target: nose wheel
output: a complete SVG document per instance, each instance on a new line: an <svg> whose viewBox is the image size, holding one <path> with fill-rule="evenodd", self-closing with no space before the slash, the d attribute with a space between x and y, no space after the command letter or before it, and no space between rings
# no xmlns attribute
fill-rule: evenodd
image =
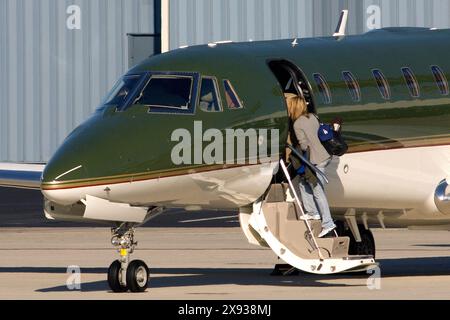
<svg viewBox="0 0 450 320"><path fill-rule="evenodd" d="M111 242L117 249L120 254L120 259L113 262L109 267L107 277L108 283L112 291L117 293L130 291L133 292L144 292L147 288L150 275L148 266L142 260L134 260L130 262L130 254L132 254L137 243L134 239L134 228L133 228L125 224L117 228L112 228L112 237Z"/></svg>
<svg viewBox="0 0 450 320"><path fill-rule="evenodd" d="M149 276L149 270L147 266L144 261L138 260L134 260L129 264L126 275L127 279L127 283L128 287L131 292L144 292L147 288Z"/></svg>
<svg viewBox="0 0 450 320"><path fill-rule="evenodd" d="M124 285L122 280L121 277L121 263L119 260L115 260L110 266L108 270L108 276L107 278L109 286L112 291L117 293L121 292L125 292L128 291L126 284Z"/></svg>

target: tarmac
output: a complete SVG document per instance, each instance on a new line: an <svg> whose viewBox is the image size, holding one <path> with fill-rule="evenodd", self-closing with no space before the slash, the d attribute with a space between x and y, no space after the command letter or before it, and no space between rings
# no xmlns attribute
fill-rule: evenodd
<svg viewBox="0 0 450 320"><path fill-rule="evenodd" d="M260 300L273 299L294 300L353 299L361 300L398 299L450 299L450 232L443 231L391 230L373 230L377 245L377 259L381 268L376 274L342 274L330 276L319 276L302 273L291 276L270 276L273 266L279 262L271 250L249 245L240 229L235 212L211 212L189 213L178 210L172 210L137 230L136 235L139 244L132 258L145 260L152 271L148 290L144 293L111 293L106 280L107 267L119 256L110 243L110 230L104 227L48 221L43 218L40 194L30 191L6 191L0 189L0 299L121 299L164 299L187 300L207 299L236 300ZM67 281L75 278L68 270L68 266L78 266L80 270L80 289L69 290Z"/></svg>

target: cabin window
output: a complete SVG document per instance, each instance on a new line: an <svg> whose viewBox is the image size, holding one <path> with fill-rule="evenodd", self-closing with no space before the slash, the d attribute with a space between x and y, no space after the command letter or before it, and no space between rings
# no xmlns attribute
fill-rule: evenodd
<svg viewBox="0 0 450 320"><path fill-rule="evenodd" d="M321 74L317 73L316 73L312 75L317 85L324 104L331 104L332 100L330 88L329 88L328 84L325 79Z"/></svg>
<svg viewBox="0 0 450 320"><path fill-rule="evenodd" d="M149 108L149 112L156 113L193 113L193 107L191 103L191 98L193 90L194 79L190 76L162 75L152 75L143 90L134 103L136 105L142 105Z"/></svg>
<svg viewBox="0 0 450 320"><path fill-rule="evenodd" d="M403 68L402 69L403 75L409 90L411 96L415 98L421 97L420 96L420 88L417 80L413 72L410 68L406 67L405 67Z"/></svg>
<svg viewBox="0 0 450 320"><path fill-rule="evenodd" d="M242 109L243 105L234 88L229 80L224 80L224 88L226 96L226 100L228 108L231 109Z"/></svg>
<svg viewBox="0 0 450 320"><path fill-rule="evenodd" d="M108 94L104 100L102 104L103 106L108 105L117 105L118 109L122 107L139 84L144 76L142 75L128 75L123 77L117 82L113 88Z"/></svg>
<svg viewBox="0 0 450 320"><path fill-rule="evenodd" d="M351 97L354 102L358 102L361 101L361 92L359 84L356 79L351 72L347 71L343 71L342 73L344 81L345 81L349 91Z"/></svg>
<svg viewBox="0 0 450 320"><path fill-rule="evenodd" d="M438 66L431 66L431 69L437 85L442 95L449 95L449 85L446 77L444 73L440 67Z"/></svg>
<svg viewBox="0 0 450 320"><path fill-rule="evenodd" d="M387 79L384 75L381 70L375 69L372 72L377 84L378 88L379 91L383 99L387 100L391 99L391 93L389 83Z"/></svg>
<svg viewBox="0 0 450 320"><path fill-rule="evenodd" d="M217 80L211 77L202 77L200 94L199 101L199 106L202 111L207 112L221 112L222 110L220 102L220 99L218 91Z"/></svg>

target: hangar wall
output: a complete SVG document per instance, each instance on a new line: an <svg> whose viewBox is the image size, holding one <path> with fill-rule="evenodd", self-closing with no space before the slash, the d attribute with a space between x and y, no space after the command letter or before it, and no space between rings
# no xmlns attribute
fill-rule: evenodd
<svg viewBox="0 0 450 320"><path fill-rule="evenodd" d="M373 26L374 11L378 10L374 5L378 7L381 20L380 27L399 26L420 26L442 28L450 28L450 0L219 0L170 0L170 48L174 49L181 46L205 43L224 40L240 41L319 36L329 36L334 32L338 22L339 14L342 9L349 9L348 34L359 34L369 30L368 25Z"/></svg>
<svg viewBox="0 0 450 320"><path fill-rule="evenodd" d="M366 12L371 5L379 6L381 26L422 26L442 28L450 27L450 0L94 0L0 0L0 161L42 162L47 160L70 131L91 113L114 82L128 68L127 33L155 34L155 22L160 19L156 4L161 1L169 1L169 43L171 50L183 45L190 45L222 40L242 41L330 35L335 30L340 9L350 9L349 34L365 33L371 14ZM80 29L76 28L78 22L73 20L73 5L81 10Z"/></svg>
<svg viewBox="0 0 450 320"><path fill-rule="evenodd" d="M22 161L33 162L46 161L69 132L90 114L117 79L128 67L127 47L128 43L126 33L154 33L154 0L0 0L0 161Z"/></svg>

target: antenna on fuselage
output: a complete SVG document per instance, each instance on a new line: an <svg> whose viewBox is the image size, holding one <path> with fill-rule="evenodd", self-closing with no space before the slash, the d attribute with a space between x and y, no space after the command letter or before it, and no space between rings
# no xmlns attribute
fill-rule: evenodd
<svg viewBox="0 0 450 320"><path fill-rule="evenodd" d="M348 15L349 11L347 10L342 10L336 30L334 34L333 33L333 37L338 37L345 36L346 34L347 23L348 19Z"/></svg>

